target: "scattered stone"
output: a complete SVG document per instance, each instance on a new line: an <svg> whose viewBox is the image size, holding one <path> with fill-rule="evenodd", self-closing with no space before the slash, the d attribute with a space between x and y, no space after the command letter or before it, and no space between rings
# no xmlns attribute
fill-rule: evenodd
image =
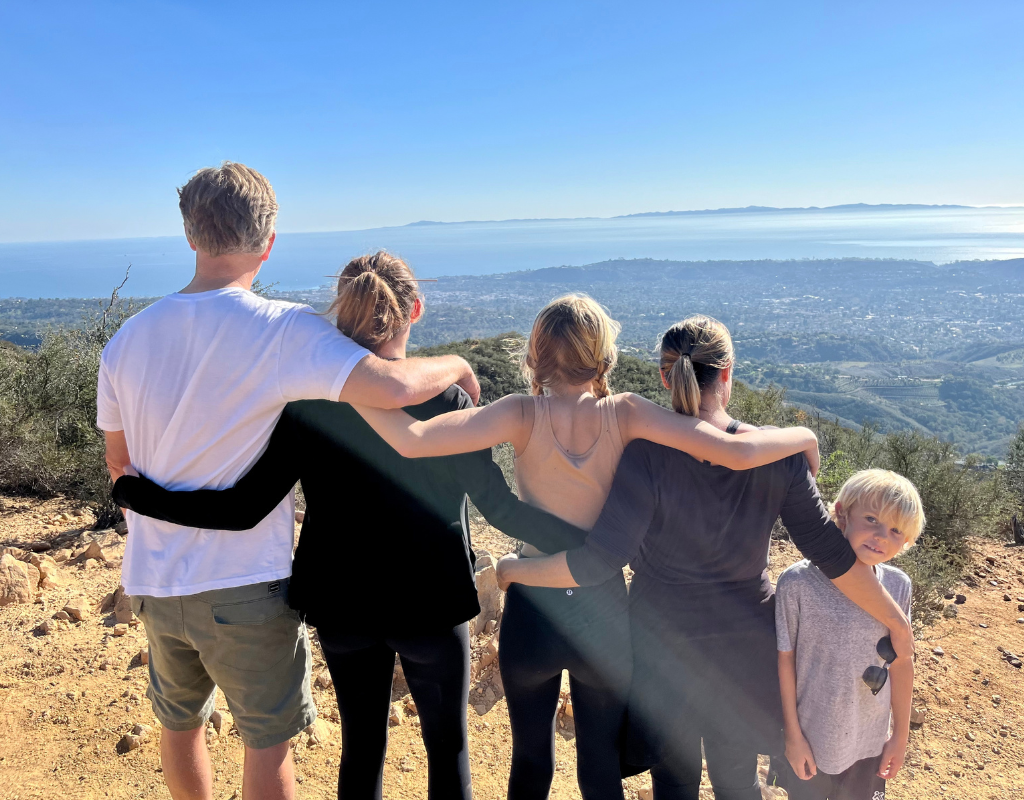
<svg viewBox="0 0 1024 800"><path fill-rule="evenodd" d="M84 564L89 560L94 560L101 561L105 563L107 559L100 544L94 540L89 542L87 546L80 552L75 555L72 560L75 563Z"/></svg>
<svg viewBox="0 0 1024 800"><path fill-rule="evenodd" d="M119 741L116 746L116 752L121 755L125 754L140 747L143 742L139 736L131 734L125 734Z"/></svg>
<svg viewBox="0 0 1024 800"><path fill-rule="evenodd" d="M653 787L651 786L645 786L638 790L638 800L653 800L654 796Z"/></svg>
<svg viewBox="0 0 1024 800"><path fill-rule="evenodd" d="M989 628L988 624L984 623L979 623L979 627L985 629Z"/></svg>
<svg viewBox="0 0 1024 800"><path fill-rule="evenodd" d="M937 656L942 656L945 654L943 648L940 646L936 646L932 651L933 654Z"/></svg>
<svg viewBox="0 0 1024 800"><path fill-rule="evenodd" d="M966 737L969 741L973 742L977 739L974 733L969 731L966 735Z"/></svg>
<svg viewBox="0 0 1024 800"><path fill-rule="evenodd" d="M120 536L127 536L129 531L128 527L127 522L123 520L114 526L114 531Z"/></svg>
<svg viewBox="0 0 1024 800"><path fill-rule="evenodd" d="M122 623L126 624L132 622L134 615L131 606L131 597L125 593L124 587L119 585L112 598L114 615L117 623Z"/></svg>
<svg viewBox="0 0 1024 800"><path fill-rule="evenodd" d="M329 689L333 685L333 681L328 671L324 670L317 674L315 681L316 686L322 689Z"/></svg>
<svg viewBox="0 0 1024 800"><path fill-rule="evenodd" d="M53 551L52 556L57 563L63 563L69 560L73 556L73 551L69 549L61 549L59 550Z"/></svg>
<svg viewBox="0 0 1024 800"><path fill-rule="evenodd" d="M38 585L40 589L49 589L54 588L63 584L63 580L60 575L57 562L51 557L47 555L33 555L30 562L38 569L40 577Z"/></svg>
<svg viewBox="0 0 1024 800"><path fill-rule="evenodd" d="M1024 603L1019 603L1017 607L1018 612L1024 612Z"/></svg>
<svg viewBox="0 0 1024 800"><path fill-rule="evenodd" d="M329 724L321 718L317 718L312 724L305 729L307 736L307 746L312 747L320 745L326 745L331 740L333 732Z"/></svg>
<svg viewBox="0 0 1024 800"><path fill-rule="evenodd" d="M115 624L109 633L113 636L124 636L128 631L128 624Z"/></svg>
<svg viewBox="0 0 1024 800"><path fill-rule="evenodd" d="M137 736L142 743L148 741L152 732L152 727L140 723L135 725L132 731L132 735Z"/></svg>
<svg viewBox="0 0 1024 800"><path fill-rule="evenodd" d="M389 717L389 726L393 727L401 724L403 720L403 714L399 705L394 702L390 704Z"/></svg>
<svg viewBox="0 0 1024 800"><path fill-rule="evenodd" d="M148 647L144 647L140 649L139 656L140 664L144 666L149 664L149 651Z"/></svg>
<svg viewBox="0 0 1024 800"><path fill-rule="evenodd" d="M478 600L481 610L474 621L473 633L477 635L483 633L488 621L497 619L500 613L503 593L499 589L496 578L496 572L493 562L480 569L479 562L476 574L476 582L478 593Z"/></svg>
<svg viewBox="0 0 1024 800"><path fill-rule="evenodd" d="M34 600L39 581L38 576L38 570L30 564L22 563L7 552L0 557L0 607L16 603L29 603Z"/></svg>
<svg viewBox="0 0 1024 800"><path fill-rule="evenodd" d="M955 597L955 593L951 591L946 591L944 594L944 599L949 600L953 600Z"/></svg>
<svg viewBox="0 0 1024 800"><path fill-rule="evenodd" d="M35 632L40 635L48 635L58 629L55 621L51 619L47 619L35 627Z"/></svg>
<svg viewBox="0 0 1024 800"><path fill-rule="evenodd" d="M1004 593L1003 600L1006 602L1010 602L1012 599L1011 595L1007 594L1009 593Z"/></svg>
<svg viewBox="0 0 1024 800"><path fill-rule="evenodd" d="M38 541L26 545L27 549L35 553L46 552L52 549L52 545L46 541Z"/></svg>
<svg viewBox="0 0 1024 800"><path fill-rule="evenodd" d="M955 603L959 605L960 604L964 604L968 601L966 595L961 594L957 594L955 597Z"/></svg>
<svg viewBox="0 0 1024 800"><path fill-rule="evenodd" d="M107 613L113 610L114 606L114 593L107 593L100 602L98 608L100 613L103 614Z"/></svg>
<svg viewBox="0 0 1024 800"><path fill-rule="evenodd" d="M57 621L71 622L71 616L65 611L62 610L55 613L52 618Z"/></svg>
<svg viewBox="0 0 1024 800"><path fill-rule="evenodd" d="M415 763L411 760L410 756L406 756L400 760L399 767L403 773L407 773L415 771L416 767Z"/></svg>
<svg viewBox="0 0 1024 800"><path fill-rule="evenodd" d="M920 708L912 708L910 716L910 724L919 726L925 723L927 715L926 709Z"/></svg>
<svg viewBox="0 0 1024 800"><path fill-rule="evenodd" d="M944 618L956 618L958 615L958 610L955 604L950 604L945 606L942 613Z"/></svg>
<svg viewBox="0 0 1024 800"><path fill-rule="evenodd" d="M498 657L499 648L498 637L494 636L485 646L479 662L482 669L483 668L488 666Z"/></svg>
<svg viewBox="0 0 1024 800"><path fill-rule="evenodd" d="M476 558L476 570L478 571L483 569L488 566L496 566L496 561L490 552L485 550L477 551Z"/></svg>
<svg viewBox="0 0 1024 800"><path fill-rule="evenodd" d="M1016 619L1016 623L1020 624L1024 624L1024 617L1022 617Z"/></svg>
<svg viewBox="0 0 1024 800"><path fill-rule="evenodd" d="M88 605L87 600L83 597L78 597L71 600L64 606L63 611L76 621L83 621L88 615Z"/></svg>
<svg viewBox="0 0 1024 800"><path fill-rule="evenodd" d="M998 705L1000 704L1002 699L1001 696L997 695L993 695L992 697L992 701L994 705Z"/></svg>
<svg viewBox="0 0 1024 800"><path fill-rule="evenodd" d="M294 514L294 522L302 524L304 521L305 512L301 510L296 510Z"/></svg>
<svg viewBox="0 0 1024 800"><path fill-rule="evenodd" d="M478 704L474 706L475 712L480 716L484 716L487 712L487 707L483 704Z"/></svg>

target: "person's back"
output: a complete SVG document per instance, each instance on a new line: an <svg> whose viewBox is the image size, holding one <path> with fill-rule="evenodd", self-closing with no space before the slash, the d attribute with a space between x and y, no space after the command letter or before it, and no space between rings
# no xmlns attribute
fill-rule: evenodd
<svg viewBox="0 0 1024 800"><path fill-rule="evenodd" d="M302 398L337 399L351 368L368 352L345 338L308 307L261 298L239 287L165 297L127 322L104 350L100 386L100 427L109 430L123 429L134 467L153 480L174 489L217 488L234 484L261 453L285 403ZM289 496L241 542L235 537L174 525L129 513L131 535L126 551L122 582L129 594L164 596L182 595L288 577L291 567L293 498Z"/></svg>

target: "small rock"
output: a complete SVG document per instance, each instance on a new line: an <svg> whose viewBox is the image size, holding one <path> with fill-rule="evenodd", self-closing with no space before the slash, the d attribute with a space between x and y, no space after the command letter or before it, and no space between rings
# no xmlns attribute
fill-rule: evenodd
<svg viewBox="0 0 1024 800"><path fill-rule="evenodd" d="M407 773L415 771L416 767L409 756L405 756L399 763L399 767L402 772Z"/></svg>
<svg viewBox="0 0 1024 800"><path fill-rule="evenodd" d="M1017 607L1018 612L1024 612L1024 603L1019 603Z"/></svg>
<svg viewBox="0 0 1024 800"><path fill-rule="evenodd" d="M487 707L483 704L478 704L474 706L475 712L480 716L484 716L487 712Z"/></svg>
<svg viewBox="0 0 1024 800"><path fill-rule="evenodd" d="M53 619L57 621L71 622L71 616L66 611L62 610L57 612L53 615Z"/></svg>
<svg viewBox="0 0 1024 800"><path fill-rule="evenodd" d="M26 545L26 548L31 551L36 553L49 551L52 549L52 545L46 541L38 541Z"/></svg>
<svg viewBox="0 0 1024 800"><path fill-rule="evenodd" d="M1024 624L1024 617L1022 617L1016 619L1016 623L1020 624Z"/></svg>
<svg viewBox="0 0 1024 800"><path fill-rule="evenodd" d="M134 617L131 606L131 597L125 593L124 587L119 585L117 590L113 594L113 611L115 616L116 622L126 624L131 622Z"/></svg>
<svg viewBox="0 0 1024 800"><path fill-rule="evenodd" d="M992 697L992 701L994 705L999 705L1001 702L1001 696L997 695L993 695Z"/></svg>
<svg viewBox="0 0 1024 800"><path fill-rule="evenodd" d="M307 746L320 746L328 744L332 737L333 732L329 724L321 718L317 718L305 731L308 737Z"/></svg>
<svg viewBox="0 0 1024 800"><path fill-rule="evenodd" d="M950 604L945 606L942 613L944 618L956 618L958 615L958 610L955 604Z"/></svg>
<svg viewBox="0 0 1024 800"><path fill-rule="evenodd" d="M119 741L116 746L116 753L123 755L133 750L137 749L141 746L142 742L139 736L131 734L125 734Z"/></svg>
<svg viewBox="0 0 1024 800"><path fill-rule="evenodd" d="M975 734L972 732L968 732L965 736L969 741L973 742L977 739L976 738Z"/></svg>
<svg viewBox="0 0 1024 800"><path fill-rule="evenodd" d="M473 633L477 635L483 632L488 621L496 619L500 613L503 594L497 584L495 567L491 564L476 572L476 582L478 594L478 600L481 610L475 619Z"/></svg>
<svg viewBox="0 0 1024 800"><path fill-rule="evenodd" d="M109 633L113 636L124 636L128 631L128 625L124 624L115 624Z"/></svg>
<svg viewBox="0 0 1024 800"><path fill-rule="evenodd" d="M910 715L910 723L913 725L923 725L926 720L927 714L926 710L922 708L913 708Z"/></svg>
<svg viewBox="0 0 1024 800"><path fill-rule="evenodd" d="M497 637L495 635L487 644L484 649L480 659L480 664L481 668L489 666L498 656L499 646Z"/></svg>
<svg viewBox="0 0 1024 800"><path fill-rule="evenodd" d="M84 564L89 560L94 560L106 562L106 557L99 543L95 541L91 541L82 551L75 555L72 560L76 563Z"/></svg>
<svg viewBox="0 0 1024 800"><path fill-rule="evenodd" d="M72 557L73 553L70 549L60 549L52 553L52 556L57 564L67 562Z"/></svg>
<svg viewBox="0 0 1024 800"><path fill-rule="evenodd" d="M975 668L972 670L973 674L977 675L981 674L981 672L980 668Z"/></svg>
<svg viewBox="0 0 1024 800"><path fill-rule="evenodd" d="M979 627L985 629L989 628L988 624L984 623L979 623Z"/></svg>
<svg viewBox="0 0 1024 800"><path fill-rule="evenodd" d="M933 654L937 656L942 656L945 654L943 648L940 646L936 646L932 651Z"/></svg>
<svg viewBox="0 0 1024 800"><path fill-rule="evenodd" d="M997 562L996 558L995 558L991 556L985 556L985 561L989 564L993 566L995 566Z"/></svg>
<svg viewBox="0 0 1024 800"><path fill-rule="evenodd" d="M955 604L964 604L968 601L966 595L960 594L956 594L955 597Z"/></svg>
<svg viewBox="0 0 1024 800"><path fill-rule="evenodd" d="M148 740L152 732L152 727L140 723L135 725L132 731L132 735L137 736L141 742L149 741Z"/></svg>
<svg viewBox="0 0 1024 800"><path fill-rule="evenodd" d="M39 575L38 571L34 566L19 561L7 552L0 557L0 607L17 603L31 603L35 598Z"/></svg>
<svg viewBox="0 0 1024 800"><path fill-rule="evenodd" d="M389 726L393 727L401 724L403 720L403 716L402 711L398 704L393 702L390 706L389 715Z"/></svg>
<svg viewBox="0 0 1024 800"><path fill-rule="evenodd" d="M1013 599L1012 598L1009 594L1004 593L1003 599L1005 602L1009 602Z"/></svg>
<svg viewBox="0 0 1024 800"><path fill-rule="evenodd" d="M31 562L39 571L40 577L38 586L42 589L49 589L57 587L63 584L63 579L61 578L57 562L51 557L47 555L42 556L34 555Z"/></svg>
<svg viewBox="0 0 1024 800"><path fill-rule="evenodd" d="M1010 665L1020 670L1024 664L1018 657L1008 658L1007 660Z"/></svg>
<svg viewBox="0 0 1024 800"><path fill-rule="evenodd" d="M222 712L218 710L214 710L211 714L208 721L218 735L222 734L224 722L224 716Z"/></svg>
<svg viewBox="0 0 1024 800"><path fill-rule="evenodd" d="M324 670L317 674L315 681L316 686L322 689L328 689L333 685L333 681L328 671Z"/></svg>
<svg viewBox="0 0 1024 800"><path fill-rule="evenodd" d="M485 550L477 551L476 563L475 570L479 571L489 566L494 567L497 563L491 553Z"/></svg>
<svg viewBox="0 0 1024 800"><path fill-rule="evenodd" d="M76 621L83 621L88 615L88 603L85 597L78 597L71 600L64 606L63 611Z"/></svg>
<svg viewBox="0 0 1024 800"><path fill-rule="evenodd" d="M304 522L305 512L301 510L296 510L294 514L294 521L300 524Z"/></svg>
<svg viewBox="0 0 1024 800"><path fill-rule="evenodd" d="M40 635L49 635L57 629L56 622L51 619L47 619L35 627L35 632Z"/></svg>
<svg viewBox="0 0 1024 800"><path fill-rule="evenodd" d="M139 656L140 664L145 666L149 664L149 651L148 647L144 647L140 649Z"/></svg>
<svg viewBox="0 0 1024 800"><path fill-rule="evenodd" d="M944 599L949 600L953 600L955 597L955 593L951 591L946 591L944 594Z"/></svg>
<svg viewBox="0 0 1024 800"><path fill-rule="evenodd" d="M107 593L99 603L99 612L103 614L107 613L113 610L114 606L114 593Z"/></svg>
<svg viewBox="0 0 1024 800"><path fill-rule="evenodd" d="M651 786L644 786L638 790L638 800L653 800L654 796L653 787Z"/></svg>
<svg viewBox="0 0 1024 800"><path fill-rule="evenodd" d="M127 536L129 531L128 527L127 522L122 520L114 526L114 531L120 536Z"/></svg>

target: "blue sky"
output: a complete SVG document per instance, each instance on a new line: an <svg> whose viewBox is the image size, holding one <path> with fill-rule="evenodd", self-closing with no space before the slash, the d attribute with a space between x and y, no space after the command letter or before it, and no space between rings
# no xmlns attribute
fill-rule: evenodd
<svg viewBox="0 0 1024 800"><path fill-rule="evenodd" d="M232 158L252 165L272 179L281 204L281 231L356 229L416 221L610 215L643 211L757 205L798 206L862 202L1024 204L1024 4L1017 2L753 2L419 3L92 2L2 3L0 18L0 242L165 235L180 232L174 189L198 168Z"/></svg>

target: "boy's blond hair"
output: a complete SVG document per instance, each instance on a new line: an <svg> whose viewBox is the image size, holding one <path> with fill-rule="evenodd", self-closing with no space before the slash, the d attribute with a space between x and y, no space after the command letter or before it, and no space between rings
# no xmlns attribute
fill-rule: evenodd
<svg viewBox="0 0 1024 800"><path fill-rule="evenodd" d="M258 172L240 163L226 161L218 168L205 168L200 170L182 187L178 189L179 205L183 218L186 236L200 250L212 256L231 254L260 254L265 251L273 234L278 207L274 192L268 180Z"/></svg>
<svg viewBox="0 0 1024 800"><path fill-rule="evenodd" d="M609 396L608 376L617 361L616 339L621 328L596 301L585 295L570 294L553 300L539 312L521 357L521 367L534 395L542 395L545 388L557 385L578 386L591 381L593 394L599 398Z"/></svg>
<svg viewBox="0 0 1024 800"><path fill-rule="evenodd" d="M924 528L926 522L921 498L916 488L910 480L892 471L875 468L860 471L851 476L842 486L831 509L832 517L836 518L835 503L840 504L847 515L856 504L863 504L881 516L893 521L898 530L903 533L907 547L916 542Z"/></svg>

